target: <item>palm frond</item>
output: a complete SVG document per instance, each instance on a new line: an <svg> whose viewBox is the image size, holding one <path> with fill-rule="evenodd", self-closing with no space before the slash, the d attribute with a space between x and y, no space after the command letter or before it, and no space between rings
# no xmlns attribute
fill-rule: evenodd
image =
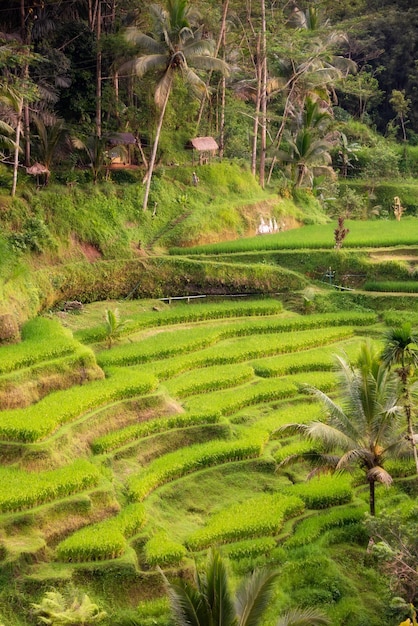
<svg viewBox="0 0 418 626"><path fill-rule="evenodd" d="M200 70L213 71L218 71L225 76L229 76L229 65L222 60L208 55L190 54L186 54L185 50L185 54L188 64L193 67Z"/></svg>
<svg viewBox="0 0 418 626"><path fill-rule="evenodd" d="M215 50L215 43L213 40L209 39L194 38L187 41L183 46L183 50L186 56L196 55L205 56L209 56L213 57Z"/></svg>
<svg viewBox="0 0 418 626"><path fill-rule="evenodd" d="M190 67L185 67L182 73L184 81L188 86L191 90L193 94L196 98L201 99L207 93L207 89L206 85L194 71Z"/></svg>
<svg viewBox="0 0 418 626"><path fill-rule="evenodd" d="M320 611L314 608L307 608L305 609L295 609L288 612L279 618L280 619L276 622L276 626L327 626L332 622Z"/></svg>
<svg viewBox="0 0 418 626"><path fill-rule="evenodd" d="M173 70L168 67L163 76L159 82L156 88L154 96L155 102L158 108L162 108L167 100L171 91L173 79Z"/></svg>
<svg viewBox="0 0 418 626"><path fill-rule="evenodd" d="M390 486L393 482L393 480L389 473L383 468L379 466L375 466L370 469L367 473L367 479L370 481L380 482L386 486Z"/></svg>
<svg viewBox="0 0 418 626"><path fill-rule="evenodd" d="M225 564L220 555L216 550L211 550L209 556L205 579L205 597L210 608L212 619L210 623L222 626L230 626L234 622L235 614L235 610L234 605L229 587L228 574Z"/></svg>
<svg viewBox="0 0 418 626"><path fill-rule="evenodd" d="M142 56L123 63L119 69L120 74L137 75L140 79L147 73L152 71L165 70L167 65L167 55L163 54L151 54L153 55Z"/></svg>
<svg viewBox="0 0 418 626"><path fill-rule="evenodd" d="M165 50L165 46L164 46L157 40L150 36L145 34L134 27L129 27L125 32L125 37L128 42L135 44L140 51L146 54L163 54Z"/></svg>
<svg viewBox="0 0 418 626"><path fill-rule="evenodd" d="M207 606L203 597L196 588L183 581L173 582L169 582L165 577L166 585L170 606L176 626L205 626L210 622L210 618Z"/></svg>
<svg viewBox="0 0 418 626"><path fill-rule="evenodd" d="M269 602L274 585L279 573L267 569L263 569L253 573L251 577L238 590L236 598L236 603L238 619L238 626L258 626L262 616Z"/></svg>

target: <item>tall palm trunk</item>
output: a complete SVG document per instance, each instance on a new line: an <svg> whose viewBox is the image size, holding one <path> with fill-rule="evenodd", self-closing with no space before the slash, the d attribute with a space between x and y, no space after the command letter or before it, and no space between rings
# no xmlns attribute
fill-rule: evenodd
<svg viewBox="0 0 418 626"><path fill-rule="evenodd" d="M257 80L257 86L256 103L254 120L253 129L251 160L251 172L255 177L256 173L257 153L258 136L259 120L260 113L261 95L262 84L261 69L260 36L259 34L257 41L257 63L255 68Z"/></svg>
<svg viewBox="0 0 418 626"><path fill-rule="evenodd" d="M218 39L215 50L214 56L217 57L222 43L224 47L224 53L225 51L226 20L228 12L229 4L229 0L225 0L223 7L223 11L222 15L221 26ZM196 126L196 134L198 134L201 122L207 95L208 91L207 90L209 86L213 71L210 71L206 83L206 90L203 95L201 99Z"/></svg>
<svg viewBox="0 0 418 626"><path fill-rule="evenodd" d="M265 162L266 156L267 124L267 57L266 34L266 23L265 0L261 0L262 21L261 44L261 97L260 101L261 117L261 136L259 174L259 178L260 186L264 188L265 184Z"/></svg>
<svg viewBox="0 0 418 626"><path fill-rule="evenodd" d="M19 162L20 139L22 122L23 99L19 100L17 115L16 133L15 138L14 166L13 167L13 178L11 194L14 197L16 193Z"/></svg>
<svg viewBox="0 0 418 626"><path fill-rule="evenodd" d="M416 473L418 476L418 454L413 425L412 414L412 410L409 391L408 380L409 369L405 362L405 358L402 354L402 359L401 368L398 372L401 380L402 386L403 406L407 423L407 428L408 438L411 444L416 469Z"/></svg>
<svg viewBox="0 0 418 626"><path fill-rule="evenodd" d="M102 134L102 116L101 112L102 102L102 64L101 39L101 22L102 18L101 11L101 0L99 0L97 7L96 39L97 50L96 55L96 135L100 138Z"/></svg>
<svg viewBox="0 0 418 626"><path fill-rule="evenodd" d="M152 176L154 168L157 151L162 127L164 119L166 109L168 101L171 91L172 82L173 78L171 77L170 83L167 89L166 95L161 109L155 137L151 155L149 165L148 171L146 177L146 185L143 206L144 212L147 208Z"/></svg>
<svg viewBox="0 0 418 626"><path fill-rule="evenodd" d="M369 484L369 506L370 514L371 516L375 516L375 481L370 479Z"/></svg>

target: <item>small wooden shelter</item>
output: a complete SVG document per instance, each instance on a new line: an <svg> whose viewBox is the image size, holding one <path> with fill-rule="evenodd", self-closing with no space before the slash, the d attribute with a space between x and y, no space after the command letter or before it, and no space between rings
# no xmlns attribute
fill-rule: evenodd
<svg viewBox="0 0 418 626"><path fill-rule="evenodd" d="M109 137L109 154L111 165L130 165L132 158L132 146L137 145L137 140L133 134L128 132L122 132L118 133L112 133Z"/></svg>
<svg viewBox="0 0 418 626"><path fill-rule="evenodd" d="M44 184L47 185L50 175L50 171L45 165L38 162L36 162L31 166L26 168L27 175L28 174L36 176L37 184L39 186L39 177L45 175Z"/></svg>
<svg viewBox="0 0 418 626"><path fill-rule="evenodd" d="M209 162L211 157L214 157L219 149L219 147L217 143L213 137L198 137L193 139L192 139L187 143L186 147L192 150L192 158L193 166L195 163L195 151L199 152L199 157L198 162L200 166Z"/></svg>

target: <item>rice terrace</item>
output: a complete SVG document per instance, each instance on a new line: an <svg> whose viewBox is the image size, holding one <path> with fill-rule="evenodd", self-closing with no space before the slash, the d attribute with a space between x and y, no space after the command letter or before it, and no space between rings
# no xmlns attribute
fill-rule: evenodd
<svg viewBox="0 0 418 626"><path fill-rule="evenodd" d="M414 245L416 221L351 223L353 246L334 251L331 225L306 227L294 231L171 252L172 262L183 269L184 300L177 291L169 298L122 299L85 304L80 311L50 310L23 323L20 342L0 347L0 431L2 460L0 490L1 580L12 589L2 611L30 616L35 609L24 598L39 598L55 589L83 588L117 624L169 624L169 610L163 575L189 577L195 566L203 566L210 550L216 546L236 579L266 565L279 572L263 623L275 624L278 614L296 606L320 608L332 624L381 624L379 613L390 614L387 572L368 548L374 522L365 524L370 502L369 485L361 466L354 465L352 472L319 473L308 480L309 458L322 452L317 441L286 432L285 424L296 423L302 426L324 417L320 404L306 386L341 402L341 380L335 366L335 354L355 364L365 344L381 353L387 329L400 323L418 324L414 270L409 265L418 252ZM411 451L408 455L385 458L385 469L394 481L389 488L375 482L376 511L395 512L408 524L416 520L417 481ZM204 273L217 297L192 298L197 269ZM393 624L398 624L400 609L392 606ZM332 282L325 275L333 267Z"/></svg>

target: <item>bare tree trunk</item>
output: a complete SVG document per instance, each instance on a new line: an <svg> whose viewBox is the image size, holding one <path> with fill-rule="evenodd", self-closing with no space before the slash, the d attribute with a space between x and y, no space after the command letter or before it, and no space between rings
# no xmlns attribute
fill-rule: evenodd
<svg viewBox="0 0 418 626"><path fill-rule="evenodd" d="M11 193L12 197L14 197L16 193L19 162L20 135L21 133L22 118L23 100L22 98L19 102L16 130L15 143L14 161L13 172L13 179Z"/></svg>
<svg viewBox="0 0 418 626"><path fill-rule="evenodd" d="M261 120L261 133L260 137L261 141L260 150L259 179L260 184L264 189L265 183L265 168L266 150L267 128L267 60L266 37L266 23L265 0L261 0L262 23L261 30L261 62L260 66L261 72L261 96L260 100Z"/></svg>
<svg viewBox="0 0 418 626"><path fill-rule="evenodd" d="M412 410L410 399L409 390L407 380L403 381L404 405L404 409L406 417L407 422L407 426L408 438L411 443L416 470L416 474L418 475L418 458L417 445L416 441L413 427Z"/></svg>
<svg viewBox="0 0 418 626"><path fill-rule="evenodd" d="M219 154L221 161L224 155L225 141L225 115L226 93L226 81L225 76L222 76L221 83L221 110L220 125L219 142L220 146L219 149ZM225 61L226 32L223 28L223 35L222 39L223 49L223 60Z"/></svg>
<svg viewBox="0 0 418 626"><path fill-rule="evenodd" d="M96 54L96 134L100 139L102 132L101 106L102 102L102 83L101 72L102 68L101 37L101 0L98 0L97 9L96 38L97 51Z"/></svg>
<svg viewBox="0 0 418 626"><path fill-rule="evenodd" d="M226 30L226 21L228 10L229 4L229 0L225 0L224 4L220 31L215 50L214 56L217 58L222 41L224 41L224 37ZM196 134L198 134L199 129L203 113L204 107L206 100L206 91L201 100L200 105L196 127ZM213 71L210 71L206 83L206 88L210 87L209 86Z"/></svg>
<svg viewBox="0 0 418 626"><path fill-rule="evenodd" d="M157 151L162 127L165 113L169 97L171 92L172 78L170 84L167 90L166 96L161 110L159 119L157 127L152 151L150 159L149 166L146 178L146 185L143 206L144 212L147 208L152 176L154 168Z"/></svg>
<svg viewBox="0 0 418 626"><path fill-rule="evenodd" d="M258 136L259 118L260 111L261 93L261 81L260 50L260 35L257 41L257 63L255 68L257 81L257 87L256 104L254 121L253 130L253 136L251 158L251 172L255 177L256 173L257 153Z"/></svg>
<svg viewBox="0 0 418 626"><path fill-rule="evenodd" d="M369 482L369 500L370 514L371 516L375 516L375 481L371 480Z"/></svg>

